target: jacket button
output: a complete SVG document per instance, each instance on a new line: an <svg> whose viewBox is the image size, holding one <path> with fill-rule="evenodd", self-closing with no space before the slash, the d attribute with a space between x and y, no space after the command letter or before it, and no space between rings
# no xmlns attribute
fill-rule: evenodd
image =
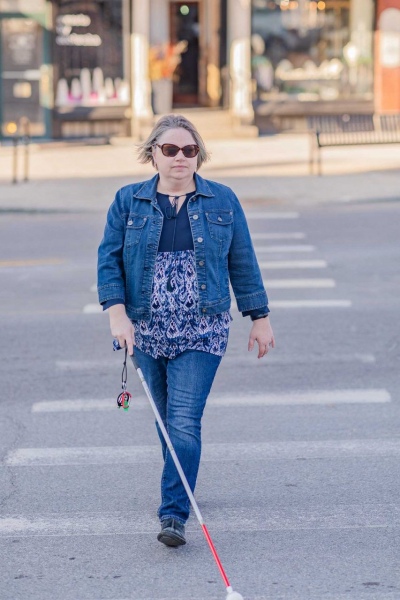
<svg viewBox="0 0 400 600"><path fill-rule="evenodd" d="M197 238L197 241L200 243L204 242L203 241L203 239L204 238L201 237Z"/></svg>
<svg viewBox="0 0 400 600"><path fill-rule="evenodd" d="M197 214L196 213L193 217L193 220L197 220L199 218Z"/></svg>
<svg viewBox="0 0 400 600"><path fill-rule="evenodd" d="M204 307L202 310L203 313L206 313L207 311L206 307L205 309Z"/></svg>
<svg viewBox="0 0 400 600"><path fill-rule="evenodd" d="M222 220L222 218L220 217L218 217L218 221L221 222Z"/></svg>
<svg viewBox="0 0 400 600"><path fill-rule="evenodd" d="M203 260L200 260L198 264L200 265L198 266L204 266L204 264L205 264Z"/></svg>
<svg viewBox="0 0 400 600"><path fill-rule="evenodd" d="M206 289L206 285L204 284L202 284L201 287L202 290L205 290Z"/></svg>
<svg viewBox="0 0 400 600"><path fill-rule="evenodd" d="M132 225L133 223L132 219L131 221L130 219L127 224L128 225Z"/></svg>

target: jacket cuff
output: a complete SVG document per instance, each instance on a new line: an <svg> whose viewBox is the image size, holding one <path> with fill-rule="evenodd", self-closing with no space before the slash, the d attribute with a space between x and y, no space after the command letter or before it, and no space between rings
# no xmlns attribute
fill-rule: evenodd
<svg viewBox="0 0 400 600"><path fill-rule="evenodd" d="M268 299L265 290L252 294L240 297L236 297L237 305L240 312L252 311L256 309L265 309L268 305Z"/></svg>
<svg viewBox="0 0 400 600"><path fill-rule="evenodd" d="M124 304L124 299L120 298L115 298L117 299L113 299L106 301L102 303L103 311L107 310L109 308L114 305L119 304Z"/></svg>
<svg viewBox="0 0 400 600"><path fill-rule="evenodd" d="M99 303L102 305L109 300L122 299L122 303L125 304L125 290L120 284L109 284L103 285L98 287L98 295Z"/></svg>
<svg viewBox="0 0 400 600"><path fill-rule="evenodd" d="M270 311L267 305L266 306L259 308L247 311L244 311L242 314L243 317L250 316L251 320L253 321L267 316Z"/></svg>

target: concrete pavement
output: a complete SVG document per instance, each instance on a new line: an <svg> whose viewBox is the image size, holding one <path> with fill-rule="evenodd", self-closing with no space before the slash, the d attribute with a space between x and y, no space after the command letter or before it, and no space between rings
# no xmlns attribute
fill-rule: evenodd
<svg viewBox="0 0 400 600"><path fill-rule="evenodd" d="M309 141L308 135L297 134L249 139L221 140L205 140L211 155L211 161L202 167L201 174L205 177L217 180L233 188L241 200L263 205L278 205L284 203L300 206L318 203L398 199L400 186L400 158L399 145L389 145L322 149L324 176L309 175ZM12 148L8 146L0 147L0 210L86 210L103 211L109 206L115 192L121 185L147 178L155 172L151 167L137 163L135 144L123 139L119 145L90 146L67 144L33 144L31 148L30 173L30 183L12 185ZM22 155L21 151L19 170L22 175Z"/></svg>
<svg viewBox="0 0 400 600"><path fill-rule="evenodd" d="M398 476L400 415L398 366L400 357L398 312L399 202L362 203L280 209L247 206L249 223L270 296L277 346L265 361L246 351L250 323L234 310L228 350L217 375L203 421L204 454L195 495L232 584L247 600L396 600L400 597L399 546L400 485ZM116 409L123 357L112 351L107 315L86 313L83 307L95 301L96 250L104 224L103 213L0 214L0 257L9 264L0 269L0 382L0 599L12 600L224 600L224 586L195 518L191 516L187 528L188 545L175 551L156 542L161 454L150 407L145 401L139 380L130 368L127 381L134 400L128 414ZM309 283L334 282L334 287L306 288L299 284ZM312 308L293 308L309 300L320 303ZM347 306L325 306L328 301L347 300ZM38 187L20 186L29 198ZM306 268L305 263L318 262L318 269ZM300 287L286 287L289 279ZM102 190L94 185L93 197ZM279 211L281 219L269 219Z"/></svg>
<svg viewBox="0 0 400 600"><path fill-rule="evenodd" d="M204 176L231 185L244 203L271 299L277 347L264 363L246 352L249 323L234 311L229 350L218 373L204 420L204 457L196 495L233 586L249 600L398 600L400 585L398 558L400 507L398 473L399 440L398 327L398 203L363 203L369 200L399 198L400 171L397 146L337 148L324 152L324 177L308 176L308 140L306 136L278 136L253 140L209 141L212 161L201 170ZM84 310L97 302L94 284L96 251L104 224L104 213L120 185L151 176L154 170L137 164L133 146L33 146L30 183L11 185L11 149L0 147L1 330L0 459L0 597L16 600L119 600L223 600L223 585L194 518L188 522L188 546L173 555L156 541L160 454L151 412L144 400L138 379L129 372L129 387L135 403L128 415L116 411L115 394L120 391L121 356L112 352L107 316ZM68 214L28 214L40 211L72 211Z"/></svg>

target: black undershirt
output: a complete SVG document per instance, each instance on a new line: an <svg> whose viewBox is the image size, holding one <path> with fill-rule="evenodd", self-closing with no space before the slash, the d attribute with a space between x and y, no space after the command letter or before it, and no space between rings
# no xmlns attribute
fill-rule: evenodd
<svg viewBox="0 0 400 600"><path fill-rule="evenodd" d="M188 193L177 214L176 207L172 207L168 195L157 192L157 201L160 208L163 213L164 219L163 226L159 242L158 252L165 252L190 250L194 250L192 234L187 210L189 198L193 196L195 192Z"/></svg>

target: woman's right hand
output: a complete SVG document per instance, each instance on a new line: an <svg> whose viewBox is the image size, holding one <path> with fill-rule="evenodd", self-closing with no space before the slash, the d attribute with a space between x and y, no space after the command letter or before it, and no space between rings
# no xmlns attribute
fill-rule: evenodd
<svg viewBox="0 0 400 600"><path fill-rule="evenodd" d="M127 345L129 355L133 355L133 347L135 343L134 334L134 328L132 323L126 314L125 305L121 304L117 304L112 306L108 309L110 322L110 327L112 336L117 339L122 349Z"/></svg>

